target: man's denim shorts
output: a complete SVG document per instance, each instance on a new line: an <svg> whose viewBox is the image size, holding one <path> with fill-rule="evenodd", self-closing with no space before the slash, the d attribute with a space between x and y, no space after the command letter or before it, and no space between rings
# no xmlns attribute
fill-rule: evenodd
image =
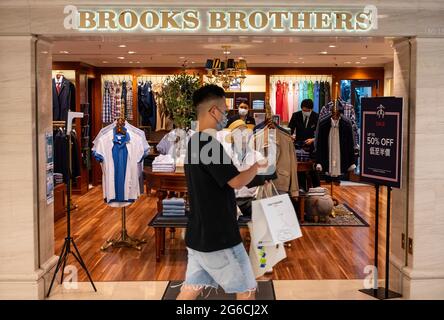
<svg viewBox="0 0 444 320"><path fill-rule="evenodd" d="M241 293L255 290L257 285L250 261L246 251L242 243L233 247L212 252L201 252L188 248L188 261L185 281L183 285L189 285L209 287L213 287L217 289L219 284L223 288L226 293Z"/></svg>

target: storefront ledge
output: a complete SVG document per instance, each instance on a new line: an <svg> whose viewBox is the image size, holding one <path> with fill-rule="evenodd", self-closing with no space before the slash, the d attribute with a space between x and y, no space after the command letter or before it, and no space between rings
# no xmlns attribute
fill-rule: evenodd
<svg viewBox="0 0 444 320"><path fill-rule="evenodd" d="M443 269L437 269L433 270L427 269L428 270L413 269L410 267L403 267L401 271L402 271L403 275L409 280L429 280L436 279L436 280L440 279L444 280L444 273Z"/></svg>

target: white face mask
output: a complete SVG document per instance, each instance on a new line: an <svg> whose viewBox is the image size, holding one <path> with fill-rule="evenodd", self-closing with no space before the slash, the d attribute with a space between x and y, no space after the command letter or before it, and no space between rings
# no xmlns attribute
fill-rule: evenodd
<svg viewBox="0 0 444 320"><path fill-rule="evenodd" d="M246 109L240 108L239 111L238 110L240 116L246 116L248 114L248 110Z"/></svg>
<svg viewBox="0 0 444 320"><path fill-rule="evenodd" d="M304 116L305 117L309 117L311 115L311 111L307 112L303 111L302 112Z"/></svg>

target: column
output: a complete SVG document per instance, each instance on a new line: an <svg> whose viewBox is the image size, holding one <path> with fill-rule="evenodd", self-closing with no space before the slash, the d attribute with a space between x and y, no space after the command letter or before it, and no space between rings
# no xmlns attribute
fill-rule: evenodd
<svg viewBox="0 0 444 320"><path fill-rule="evenodd" d="M1 151L0 166L0 299L40 299L44 297L44 276L56 261L53 246L53 205L46 205L46 183L44 145L44 131L51 128L50 92L42 82L37 86L38 80L50 81L51 59L49 44L38 44L36 37L28 36L0 36L0 72L1 76L0 81L0 115L0 147ZM40 51L49 52L45 54Z"/></svg>
<svg viewBox="0 0 444 320"><path fill-rule="evenodd" d="M410 299L444 299L444 189L444 114L442 93L444 92L444 58L442 54L444 50L444 38L416 38L412 43L412 89L415 93L411 96L415 101L412 111L410 135L411 150L410 154L410 169L411 167L409 198L409 237L413 239L413 254L409 255L408 264L404 271L405 294Z"/></svg>

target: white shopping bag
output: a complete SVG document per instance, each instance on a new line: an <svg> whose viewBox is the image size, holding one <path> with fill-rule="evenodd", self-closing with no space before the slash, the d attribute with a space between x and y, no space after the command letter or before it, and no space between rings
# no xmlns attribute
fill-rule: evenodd
<svg viewBox="0 0 444 320"><path fill-rule="evenodd" d="M250 231L251 239L249 254L250 261L256 278L260 277L266 273L266 271L274 267L277 263L286 258L286 253L283 244L275 245L268 246L258 245L256 240L253 234L253 224L250 222L248 225Z"/></svg>
<svg viewBox="0 0 444 320"><path fill-rule="evenodd" d="M296 213L289 197L288 194L276 195L272 196L266 191L268 187L267 186L262 188L258 193L258 198L263 197L263 192L268 197L253 201L252 202L252 237L256 240L258 245L268 246L280 244L303 236L297 218ZM270 184L274 190L275 195L279 193L271 182Z"/></svg>

